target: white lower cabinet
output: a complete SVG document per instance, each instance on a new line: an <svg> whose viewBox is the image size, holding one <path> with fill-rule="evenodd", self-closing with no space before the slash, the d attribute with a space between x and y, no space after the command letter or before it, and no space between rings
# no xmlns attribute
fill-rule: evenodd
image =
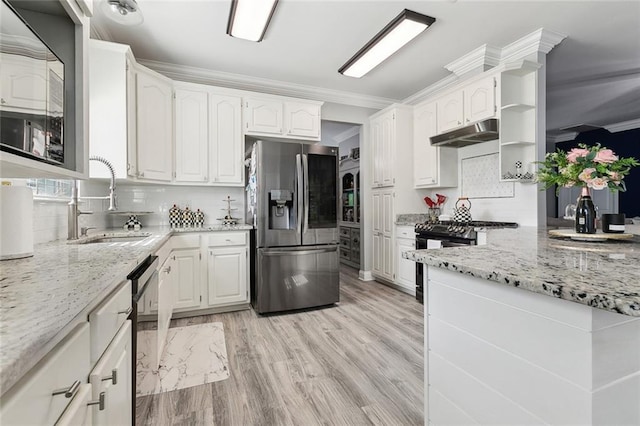
<svg viewBox="0 0 640 426"><path fill-rule="evenodd" d="M2 399L0 417L3 425L51 425L55 423L78 395L79 388L85 383L90 368L89 355L90 339L89 324L85 322L74 330L16 385Z"/></svg>
<svg viewBox="0 0 640 426"><path fill-rule="evenodd" d="M93 424L106 426L117 425L129 425L132 418L132 411L131 388L132 384L131 357L131 321L126 321L111 342L98 363L94 368L89 377L92 388L92 399L99 401L104 398L104 410L97 409L93 411Z"/></svg>
<svg viewBox="0 0 640 426"><path fill-rule="evenodd" d="M188 310L201 307L201 270L200 265L201 253L199 248L192 249L174 250L171 255L174 264L174 268L172 272L174 276L173 280L175 297L174 302L174 311Z"/></svg>
<svg viewBox="0 0 640 426"><path fill-rule="evenodd" d="M415 294L416 264L414 261L403 258L403 253L411 250L415 250L415 238L402 238L398 236L406 234L399 226L396 232L395 252L396 258L396 275L395 284L404 288L410 293ZM410 236L415 235L412 228L411 229Z"/></svg>
<svg viewBox="0 0 640 426"><path fill-rule="evenodd" d="M160 268L158 283L158 318L157 355L157 359L153 361L156 366L158 363L163 351L173 310L175 295L175 286L173 278L173 259L170 255Z"/></svg>
<svg viewBox="0 0 640 426"><path fill-rule="evenodd" d="M216 306L244 302L248 301L247 280L247 261L248 251L246 247L226 247L222 248L210 248L208 256L208 301L210 306Z"/></svg>
<svg viewBox="0 0 640 426"><path fill-rule="evenodd" d="M373 234L372 238L373 246L373 265L372 272L374 276L392 282L395 280L394 261L393 230L393 190L374 190L372 195L373 207Z"/></svg>

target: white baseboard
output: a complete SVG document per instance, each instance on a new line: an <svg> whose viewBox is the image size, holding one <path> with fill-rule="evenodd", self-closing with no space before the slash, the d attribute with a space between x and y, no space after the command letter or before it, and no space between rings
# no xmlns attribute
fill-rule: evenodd
<svg viewBox="0 0 640 426"><path fill-rule="evenodd" d="M373 276L371 271L359 270L359 279L363 281L372 281L376 279Z"/></svg>

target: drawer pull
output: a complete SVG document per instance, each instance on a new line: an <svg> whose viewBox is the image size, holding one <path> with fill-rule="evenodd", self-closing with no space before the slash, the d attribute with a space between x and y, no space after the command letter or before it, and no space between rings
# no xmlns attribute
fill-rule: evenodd
<svg viewBox="0 0 640 426"><path fill-rule="evenodd" d="M118 311L117 314L124 314L128 316L132 313L133 309L133 307L129 307L127 310L123 311Z"/></svg>
<svg viewBox="0 0 640 426"><path fill-rule="evenodd" d="M232 242L232 240L230 239L225 239L226 242Z"/></svg>
<svg viewBox="0 0 640 426"><path fill-rule="evenodd" d="M60 389L53 391L52 395L59 395L64 394L65 398L72 398L78 390L79 387L81 383L79 380L77 380L73 382L73 384L69 387L64 389Z"/></svg>
<svg viewBox="0 0 640 426"><path fill-rule="evenodd" d="M116 385L118 381L117 380L117 369L113 369L111 375L106 377L102 378L102 381L106 381L111 380L113 385Z"/></svg>
<svg viewBox="0 0 640 426"><path fill-rule="evenodd" d="M95 401L91 401L87 403L87 406L98 405L99 410L102 411L105 409L105 397L106 393L104 391L99 394L99 398Z"/></svg>

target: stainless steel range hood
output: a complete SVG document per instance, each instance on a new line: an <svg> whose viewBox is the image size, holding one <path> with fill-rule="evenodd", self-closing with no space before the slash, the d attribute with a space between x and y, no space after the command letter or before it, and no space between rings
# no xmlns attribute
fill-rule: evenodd
<svg viewBox="0 0 640 426"><path fill-rule="evenodd" d="M434 136L430 138L431 144L435 146L460 147L493 140L497 139L499 135L498 130L498 120L494 118L484 120L471 125L456 129L449 132Z"/></svg>

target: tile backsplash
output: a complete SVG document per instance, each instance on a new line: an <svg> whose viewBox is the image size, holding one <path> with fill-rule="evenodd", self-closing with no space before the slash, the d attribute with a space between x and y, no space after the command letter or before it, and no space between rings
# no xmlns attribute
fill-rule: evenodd
<svg viewBox="0 0 640 426"><path fill-rule="evenodd" d="M225 217L227 204L224 200L229 195L234 201L232 207L238 209L233 212L233 216L244 222L244 200L245 192L243 187L194 187L159 185L147 185L123 183L118 183L116 187L117 203L117 211L122 212L133 211L152 212L138 217L143 226L160 226L169 224L168 210L173 204L177 204L181 209L187 206L194 211L199 208L205 215L205 226L220 224L219 218ZM81 210L92 210L94 214L80 216L79 226L93 226L101 228L121 227L128 218L125 216L107 213L108 201L104 200L85 200L80 204ZM80 196L103 196L108 194L108 180L91 180L80 183Z"/></svg>

